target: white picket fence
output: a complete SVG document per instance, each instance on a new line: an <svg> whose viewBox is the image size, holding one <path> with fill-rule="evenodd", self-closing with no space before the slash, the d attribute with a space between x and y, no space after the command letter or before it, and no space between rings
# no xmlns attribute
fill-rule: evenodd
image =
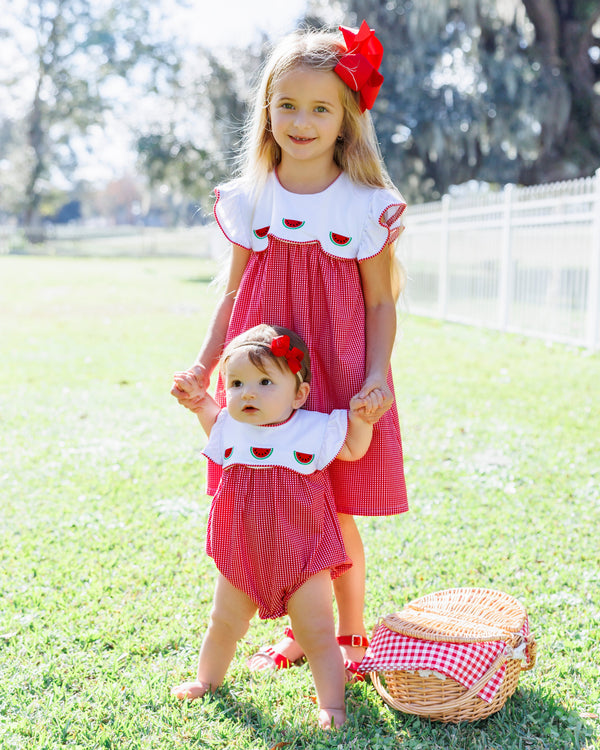
<svg viewBox="0 0 600 750"><path fill-rule="evenodd" d="M457 197L446 196L439 202L410 206L405 215L406 230L399 243L399 253L409 275L406 293L408 309L411 313L574 344L600 350L600 172L599 168L593 177L526 188L507 185L503 190Z"/></svg>

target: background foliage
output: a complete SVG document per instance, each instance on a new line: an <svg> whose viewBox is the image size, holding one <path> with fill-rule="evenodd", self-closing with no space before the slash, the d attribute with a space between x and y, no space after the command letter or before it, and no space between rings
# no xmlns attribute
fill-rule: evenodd
<svg viewBox="0 0 600 750"><path fill-rule="evenodd" d="M0 84L22 104L0 114L0 218L16 214L25 225L56 216L61 206L76 199L82 205L80 216L96 214L102 207L88 195L98 189L76 179L81 150L99 128L106 127L111 112L130 125L129 138L139 154L139 190L145 193L134 213L139 221L151 215L150 204L160 204L161 223L190 220L189 204L206 203L211 186L234 173L241 126L252 84L271 41L264 39L247 48L219 51L192 47L166 34L160 4L147 5L136 0L108 0L94 5L85 0L16 0L0 18L0 39L10 47L11 65L0 71ZM308 0L304 25L357 25L365 16L385 43L384 72L386 80L374 112L382 149L392 177L411 202L437 198L452 186L471 180L531 184L588 175L600 165L600 4L584 0L376 0Z"/></svg>

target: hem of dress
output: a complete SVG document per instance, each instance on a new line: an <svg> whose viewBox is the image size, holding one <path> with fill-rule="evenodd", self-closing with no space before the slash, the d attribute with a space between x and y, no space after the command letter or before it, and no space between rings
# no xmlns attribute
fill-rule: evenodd
<svg viewBox="0 0 600 750"><path fill-rule="evenodd" d="M378 510L371 510L367 511L363 510L346 510L336 506L336 512L345 515L350 515L356 517L380 517L400 515L410 510L407 502L406 504L392 509Z"/></svg>

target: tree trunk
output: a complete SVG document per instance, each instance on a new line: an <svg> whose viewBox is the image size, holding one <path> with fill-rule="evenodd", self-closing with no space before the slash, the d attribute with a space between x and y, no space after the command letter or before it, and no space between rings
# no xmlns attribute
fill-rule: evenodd
<svg viewBox="0 0 600 750"><path fill-rule="evenodd" d="M595 92L596 72L588 52L594 43L592 27L600 16L600 9L596 6L582 18L581 5L574 0L522 0L529 18L535 27L536 45L543 68L543 86L549 115L542 124L542 153L536 163L522 172L521 179L525 184L545 182L591 174L600 160L600 96Z"/></svg>

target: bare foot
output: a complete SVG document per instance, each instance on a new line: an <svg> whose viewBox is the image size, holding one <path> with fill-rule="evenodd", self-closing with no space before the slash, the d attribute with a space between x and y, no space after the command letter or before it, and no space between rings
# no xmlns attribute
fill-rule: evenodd
<svg viewBox="0 0 600 750"><path fill-rule="evenodd" d="M336 729L342 726L346 721L346 712L344 708L337 709L335 708L325 708L321 707L319 710L319 725L321 729L328 730Z"/></svg>
<svg viewBox="0 0 600 750"><path fill-rule="evenodd" d="M247 662L247 665L251 671L258 671L270 669L286 668L303 657L304 654L301 648L295 640L289 636L285 636L276 644L272 647L265 647L250 657ZM286 659L291 663L287 664Z"/></svg>
<svg viewBox="0 0 600 750"><path fill-rule="evenodd" d="M181 700L194 700L203 696L210 690L210 685L199 681L191 681L189 682L185 682L175 687L171 690L171 694Z"/></svg>

